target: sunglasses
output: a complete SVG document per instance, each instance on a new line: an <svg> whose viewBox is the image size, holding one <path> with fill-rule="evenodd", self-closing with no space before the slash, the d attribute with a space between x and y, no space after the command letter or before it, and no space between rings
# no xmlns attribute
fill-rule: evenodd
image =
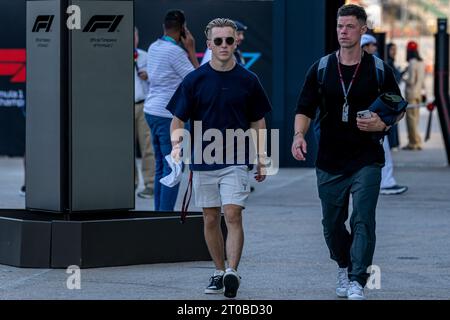
<svg viewBox="0 0 450 320"><path fill-rule="evenodd" d="M222 44L224 39L225 39L226 44L231 46L232 45L234 44L235 40L233 37L225 37L227 38L215 38L213 39L213 43L217 46L221 46Z"/></svg>

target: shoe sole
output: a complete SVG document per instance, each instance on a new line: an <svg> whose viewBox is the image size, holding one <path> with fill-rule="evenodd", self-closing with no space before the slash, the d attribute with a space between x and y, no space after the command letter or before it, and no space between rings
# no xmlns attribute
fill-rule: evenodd
<svg viewBox="0 0 450 320"><path fill-rule="evenodd" d="M238 288L239 288L239 280L235 275L231 274L229 275L225 275L223 280L225 289L224 292L224 296L228 298L232 298L236 297Z"/></svg>
<svg viewBox="0 0 450 320"><path fill-rule="evenodd" d="M407 189L399 191L398 190L396 191L383 191L379 193L382 195L396 195L401 194L407 191Z"/></svg>
<svg viewBox="0 0 450 320"><path fill-rule="evenodd" d="M347 298L347 291L346 289L344 293L341 293L337 290L339 289L336 289L336 293L337 297L342 298Z"/></svg>
<svg viewBox="0 0 450 320"><path fill-rule="evenodd" d="M138 198L149 199L153 197L152 195L146 195L144 196L139 194L136 196L140 197Z"/></svg>
<svg viewBox="0 0 450 320"><path fill-rule="evenodd" d="M357 296L355 295L351 295L347 297L349 300L366 300L366 298L358 295Z"/></svg>
<svg viewBox="0 0 450 320"><path fill-rule="evenodd" d="M207 294L222 294L224 293L224 289L223 288L218 290L209 289L205 289L204 293Z"/></svg>

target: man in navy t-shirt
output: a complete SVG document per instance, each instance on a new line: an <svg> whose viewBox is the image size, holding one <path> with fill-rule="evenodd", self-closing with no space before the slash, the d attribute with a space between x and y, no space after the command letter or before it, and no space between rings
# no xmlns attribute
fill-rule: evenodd
<svg viewBox="0 0 450 320"><path fill-rule="evenodd" d="M249 172L253 162L257 162L255 179L260 182L266 179L261 164L265 155L263 138L257 134L267 127L263 116L271 110L271 105L256 75L236 63L233 53L236 48L236 25L232 20L219 18L210 22L206 27L207 45L212 52L212 60L186 76L166 108L174 115L171 125L172 153L173 159L180 159L182 138L179 133L184 127L184 122L190 121L191 150L183 150L192 152L191 165L196 206L203 208L205 239L216 268L205 293L224 293L226 297L235 297L240 283L240 278L236 271L241 257L244 238L242 223L242 211L250 191ZM220 226L220 218L221 206L223 206L228 232L226 244L228 267L225 270L224 241ZM259 139L249 139L253 132Z"/></svg>

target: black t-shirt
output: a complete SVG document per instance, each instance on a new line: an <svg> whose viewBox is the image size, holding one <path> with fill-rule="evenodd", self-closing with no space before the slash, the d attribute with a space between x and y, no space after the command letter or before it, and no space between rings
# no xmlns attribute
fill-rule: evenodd
<svg viewBox="0 0 450 320"><path fill-rule="evenodd" d="M388 65L384 63L384 81L380 92L377 91L379 87L374 59L372 55L365 53L360 66L348 95L349 111L349 122L342 122L342 111L344 103L344 93L340 82L336 55L330 55L320 95L317 76L318 60L309 70L298 100L296 113L305 115L311 119L315 118L317 109L322 104L320 115L320 139L316 166L325 171L336 174L343 173L352 173L367 165L376 164L383 165L385 160L382 145L374 137L372 133L362 131L357 128L356 121L356 112L363 110L367 110L381 93L390 92L401 95L392 71ZM357 65L347 66L341 64L342 75L347 89Z"/></svg>
<svg viewBox="0 0 450 320"><path fill-rule="evenodd" d="M260 120L272 109L266 94L257 76L237 63L231 71L222 72L214 70L208 62L199 68L187 75L168 104L167 108L173 115L186 122L190 119L190 130L192 145L191 152L191 169L200 171L205 170L215 170L224 168L230 165L249 164L253 163L249 157L249 144L247 139L245 154L237 154L241 149L235 144L239 144L238 140L227 141L227 129L247 131L250 127L250 123ZM223 157L221 163L205 163L204 159L197 158L216 138L207 141L200 139L208 129L218 129L223 137ZM234 151L231 163L225 158L230 150ZM202 141L200 150L198 141Z"/></svg>

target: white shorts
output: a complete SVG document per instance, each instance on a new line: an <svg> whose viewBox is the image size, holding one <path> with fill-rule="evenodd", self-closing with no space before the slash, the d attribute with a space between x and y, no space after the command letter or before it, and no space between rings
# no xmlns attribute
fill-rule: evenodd
<svg viewBox="0 0 450 320"><path fill-rule="evenodd" d="M196 207L205 208L219 207L230 204L237 205L245 208L246 201L250 192L249 170L246 165L242 165L238 166L230 166L222 169L210 171L193 171L193 187Z"/></svg>

